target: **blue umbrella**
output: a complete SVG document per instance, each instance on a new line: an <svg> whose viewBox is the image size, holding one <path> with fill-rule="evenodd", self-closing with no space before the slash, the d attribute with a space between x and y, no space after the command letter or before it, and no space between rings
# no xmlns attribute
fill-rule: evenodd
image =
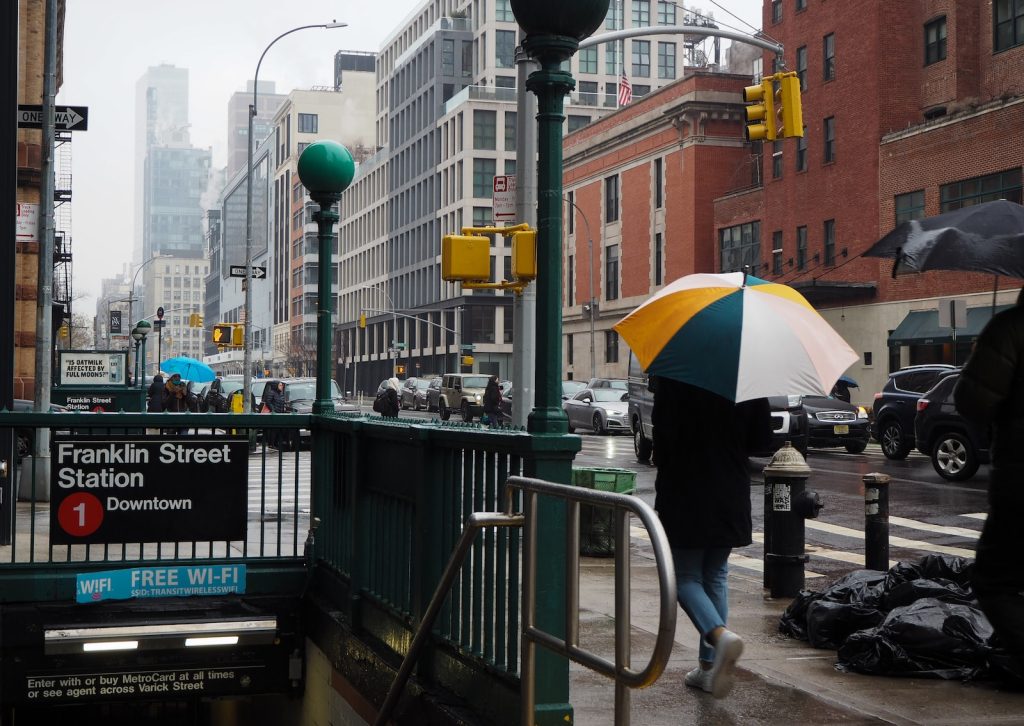
<svg viewBox="0 0 1024 726"><path fill-rule="evenodd" d="M846 375L842 375L837 381L844 383L849 387L857 388L859 387L856 381L850 377Z"/></svg>
<svg viewBox="0 0 1024 726"><path fill-rule="evenodd" d="M160 365L161 370L171 374L179 374L183 379L201 383L213 381L216 377L214 370L206 364L194 358L183 356L179 356L165 360Z"/></svg>

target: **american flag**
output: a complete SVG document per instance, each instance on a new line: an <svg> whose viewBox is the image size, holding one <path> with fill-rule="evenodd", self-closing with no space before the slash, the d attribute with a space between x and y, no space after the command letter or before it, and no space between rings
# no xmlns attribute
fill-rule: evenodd
<svg viewBox="0 0 1024 726"><path fill-rule="evenodd" d="M632 87L624 69L619 81L618 92L618 106L622 107L629 104L632 99Z"/></svg>

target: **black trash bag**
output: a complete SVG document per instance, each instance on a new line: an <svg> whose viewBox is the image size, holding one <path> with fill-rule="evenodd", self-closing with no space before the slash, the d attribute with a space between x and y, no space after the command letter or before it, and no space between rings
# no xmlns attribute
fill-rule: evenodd
<svg viewBox="0 0 1024 726"><path fill-rule="evenodd" d="M853 603L833 602L824 599L810 602L806 615L807 639L812 647L836 650L845 641L850 634L860 630L875 627L883 621L885 614L877 608Z"/></svg>
<svg viewBox="0 0 1024 726"><path fill-rule="evenodd" d="M880 626L851 634L839 649L837 669L870 674L947 679L968 679L982 674L987 669L987 660L991 650L988 642L992 635L992 627L978 608L960 603L950 603L926 597L910 605L892 610Z"/></svg>
<svg viewBox="0 0 1024 726"><path fill-rule="evenodd" d="M780 619L779 632L785 635L801 640L808 640L807 625L807 611L810 604L819 600L825 595L821 592L803 590L786 609Z"/></svg>
<svg viewBox="0 0 1024 726"><path fill-rule="evenodd" d="M890 569L887 574L886 591L903 582L921 579L939 579L948 580L965 589L970 587L974 564L973 559L937 554L929 554L914 562L899 562Z"/></svg>
<svg viewBox="0 0 1024 726"><path fill-rule="evenodd" d="M886 574L871 570L856 570L838 579L824 591L802 591L781 616L779 628L780 633L802 640L809 640L807 616L809 607L812 603L823 601L838 603L862 605L866 608L875 608L880 600ZM833 646L816 646L817 647L837 647ZM880 617L873 624L881 621Z"/></svg>
<svg viewBox="0 0 1024 726"><path fill-rule="evenodd" d="M895 608L909 605L918 600L925 598L931 598L948 602L962 603L968 605L977 605L975 598L969 587L962 587L954 582L940 578L932 579L921 578L902 582L888 588L882 598L882 606L885 611L889 611Z"/></svg>

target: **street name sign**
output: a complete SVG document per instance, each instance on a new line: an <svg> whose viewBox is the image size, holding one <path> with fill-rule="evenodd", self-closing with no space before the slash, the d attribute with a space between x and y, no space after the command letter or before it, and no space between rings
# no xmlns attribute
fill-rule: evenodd
<svg viewBox="0 0 1024 726"><path fill-rule="evenodd" d="M229 271L229 277L245 278L245 265L231 265ZM251 267L252 275L251 274L252 279L265 279L267 275L266 267L253 266Z"/></svg>
<svg viewBox="0 0 1024 726"><path fill-rule="evenodd" d="M88 107L82 106L55 106L55 126L56 130L79 131L85 131L88 127ZM19 128L29 128L42 129L43 111L41 104L19 104L17 114Z"/></svg>

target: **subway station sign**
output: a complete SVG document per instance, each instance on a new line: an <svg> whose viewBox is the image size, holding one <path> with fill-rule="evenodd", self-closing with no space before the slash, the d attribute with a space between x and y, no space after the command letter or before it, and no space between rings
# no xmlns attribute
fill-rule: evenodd
<svg viewBox="0 0 1024 726"><path fill-rule="evenodd" d="M51 502L50 509L51 543L59 545L205 541L235 541L245 539L247 512L248 444L246 438L218 436L93 436L55 434L51 446Z"/></svg>

